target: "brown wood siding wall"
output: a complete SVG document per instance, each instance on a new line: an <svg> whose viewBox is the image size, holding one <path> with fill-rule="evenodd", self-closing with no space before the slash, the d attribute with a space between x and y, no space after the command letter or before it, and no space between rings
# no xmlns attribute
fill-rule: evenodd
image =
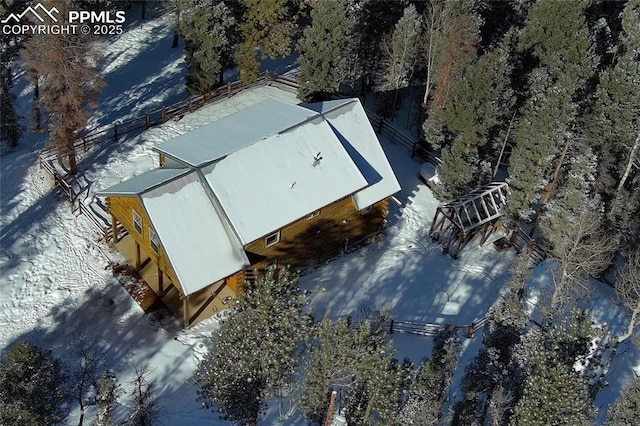
<svg viewBox="0 0 640 426"><path fill-rule="evenodd" d="M170 263L167 258L162 246L160 245L158 254L151 248L149 240L149 233L150 221L145 211L139 198L133 197L108 197L107 202L111 215L117 219L128 231L131 236L137 241L146 254L140 254L143 262L148 256L156 263L163 272L165 276L164 283L165 288L168 287L170 281L175 284L179 283ZM133 210L143 219L142 234L141 236L135 229L133 221Z"/></svg>
<svg viewBox="0 0 640 426"><path fill-rule="evenodd" d="M351 197L346 197L322 208L319 215L308 220L304 217L280 229L280 242L266 248L265 236L248 244L244 248L258 259L250 268L263 269L267 260L278 258L278 266L290 265L296 267L310 266L337 252L345 246L346 240L355 241L372 233L379 229L384 225L388 209L388 203L386 199L374 204L370 212L362 214L357 210Z"/></svg>

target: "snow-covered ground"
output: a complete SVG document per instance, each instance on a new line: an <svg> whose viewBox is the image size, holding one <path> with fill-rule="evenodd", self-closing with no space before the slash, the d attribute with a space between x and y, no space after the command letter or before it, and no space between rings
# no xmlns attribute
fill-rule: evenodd
<svg viewBox="0 0 640 426"><path fill-rule="evenodd" d="M3 352L21 339L52 350L55 355L69 362L69 346L79 335L98 340L105 348L109 367L124 384L131 379L134 366L149 362L161 406L165 409L163 425L229 424L217 419L217 415L200 409L196 399L196 388L188 382L206 347L208 337L218 324L214 317L188 330L180 329L176 320L160 313L144 314L110 272L107 262L121 258L107 247L86 218L74 211L35 163L37 150L42 147L44 137L27 133L19 148L0 158L0 346ZM401 184L400 207L392 205L385 237L348 255L340 256L307 273L301 278L300 285L311 292L314 312L330 309L334 316L357 315L363 307L385 307L396 319L416 322L468 324L482 316L497 299L507 278L513 252L497 253L490 244L481 248L471 243L456 261L446 255L428 239L428 230L438 202L418 178L419 164L401 147L383 140L383 146ZM127 33L104 46L106 55L102 68L108 83L89 127L106 124L117 118L134 116L182 98L184 65L178 49L169 49L171 29L167 20L159 19L129 25ZM177 121L171 121L119 143L102 146L88 154L80 164L79 199L91 204L95 192L157 166L157 156L150 147L271 96L293 101L293 95L269 86L242 93L228 100L207 106ZM408 356L416 361L430 353L431 342L429 338L395 334L399 359ZM612 369L611 392L600 399L606 402L614 398L621 384L631 376L630 364L637 364L637 356L629 349ZM473 356L481 344L481 332L465 342L464 362ZM16 85L22 114L27 116L30 93L23 83ZM277 413L271 409L261 424L278 424ZM611 310L602 309L603 319L612 324ZM305 424L294 415L283 424ZM74 423L78 413L75 409L68 421Z"/></svg>

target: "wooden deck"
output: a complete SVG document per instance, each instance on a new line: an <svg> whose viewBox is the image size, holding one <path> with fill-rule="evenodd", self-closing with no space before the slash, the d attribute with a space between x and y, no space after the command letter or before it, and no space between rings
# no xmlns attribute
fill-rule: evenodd
<svg viewBox="0 0 640 426"><path fill-rule="evenodd" d="M184 307L178 291L165 276L164 280L165 296L160 296L157 266L151 260L142 248L141 255L142 268L138 271L131 265L135 265L135 241L129 234L122 237L115 247L127 260L130 264L124 272L136 278L135 283L124 286L145 312L152 311L163 305L167 307L178 320L182 320ZM211 316L211 310L215 314L229 307L236 295L228 285L220 290L211 304L196 317L193 324ZM198 308L193 308L191 315L196 314Z"/></svg>
<svg viewBox="0 0 640 426"><path fill-rule="evenodd" d="M153 263L142 253L142 261L144 266L139 272L131 265L135 264L135 243L133 237L126 235L115 245L117 250L126 258L130 265L126 268L125 273L135 278L135 282L124 286L130 294L146 313L159 307L163 302L156 292L158 285L158 277L157 270Z"/></svg>

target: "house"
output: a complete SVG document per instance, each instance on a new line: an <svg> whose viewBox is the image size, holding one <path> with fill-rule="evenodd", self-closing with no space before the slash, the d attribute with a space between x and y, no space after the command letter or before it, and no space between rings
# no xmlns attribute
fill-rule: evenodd
<svg viewBox="0 0 640 426"><path fill-rule="evenodd" d="M401 189L359 100L351 99L296 105L273 99L269 99L156 146L161 166L99 192L97 196L104 197L112 220L113 242L120 251L126 254L154 291L187 327L222 309L240 292L246 279L252 278L253 271L288 265L298 268L315 264L346 247L378 231L384 226L390 196Z"/></svg>

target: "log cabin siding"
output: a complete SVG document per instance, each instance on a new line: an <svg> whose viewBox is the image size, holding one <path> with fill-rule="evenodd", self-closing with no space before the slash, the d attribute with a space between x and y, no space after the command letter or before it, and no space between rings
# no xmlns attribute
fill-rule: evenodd
<svg viewBox="0 0 640 426"><path fill-rule="evenodd" d="M355 241L368 235L383 227L388 210L388 199L376 202L368 213L362 213L357 210L353 198L349 196L323 207L315 217L304 217L280 229L280 241L267 247L265 239L268 234L244 246L251 259L256 259L249 269L265 269L265 263L272 259L278 259L278 266L290 265L296 267L311 266L338 252L344 247L348 240Z"/></svg>
<svg viewBox="0 0 640 426"><path fill-rule="evenodd" d="M115 218L123 225L144 251L145 256L141 256L143 261L149 256L152 260L164 272L164 284L166 288L170 282L178 285L177 277L163 249L162 244L159 245L158 254L151 248L149 236L150 221L140 200L136 195L129 197L107 197L107 204L110 214ZM133 210L143 219L142 234L139 234L135 229L133 221ZM178 287L181 293L182 289Z"/></svg>

